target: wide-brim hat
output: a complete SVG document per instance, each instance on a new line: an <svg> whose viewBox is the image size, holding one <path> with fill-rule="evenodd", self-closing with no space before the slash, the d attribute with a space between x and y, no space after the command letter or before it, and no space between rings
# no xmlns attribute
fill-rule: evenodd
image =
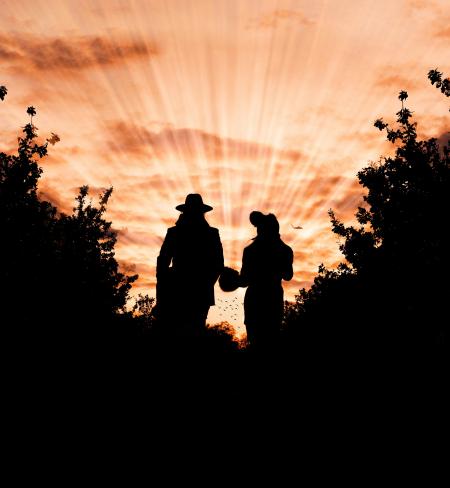
<svg viewBox="0 0 450 488"><path fill-rule="evenodd" d="M211 206L204 204L202 198L200 194L187 194L184 205L183 203L175 207L178 211L182 212L189 211L195 211L203 213L209 212L213 209Z"/></svg>

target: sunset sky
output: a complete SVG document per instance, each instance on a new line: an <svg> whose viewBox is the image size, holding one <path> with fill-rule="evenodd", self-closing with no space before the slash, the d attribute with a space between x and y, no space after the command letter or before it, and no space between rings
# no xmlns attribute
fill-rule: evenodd
<svg viewBox="0 0 450 488"><path fill-rule="evenodd" d="M449 131L448 100L426 80L428 69L436 68L450 75L450 2L446 0L291 0L136 0L132 1L0 0L0 84L8 87L8 95L0 107L0 150L13 151L19 128L27 122L26 107L33 104L38 113L35 122L43 138L55 131L61 138L43 162L42 196L70 213L79 186L89 184L93 196L112 184L114 191L107 215L118 232L117 257L123 269L141 275L132 292L154 295L156 258L166 231L179 216L175 208L191 192L201 193L205 202L215 208L207 215L210 224L220 229L226 264L239 270L243 249L256 234L247 217L253 209L277 214L283 239L295 251L294 280L285 284L286 298L292 299L299 288L310 285L321 262L331 267L340 261L337 238L331 232L327 210L333 207L338 217L349 223L363 196L356 178L357 171L390 150L382 135L372 124L378 116L392 122L399 108L398 91L408 90L407 106L414 112L421 136L440 137ZM229 294L217 292L218 304L210 314L210 322L227 320L242 331L242 309L231 314L226 302L241 303L244 290Z"/></svg>

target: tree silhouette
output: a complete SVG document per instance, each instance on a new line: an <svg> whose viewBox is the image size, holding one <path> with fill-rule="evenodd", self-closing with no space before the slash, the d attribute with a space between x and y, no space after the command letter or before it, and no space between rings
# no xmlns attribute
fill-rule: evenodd
<svg viewBox="0 0 450 488"><path fill-rule="evenodd" d="M42 169L38 161L47 155L48 142L57 142L57 136L42 144L38 140L37 129L32 122L36 112L35 107L28 107L27 112L30 116L30 122L23 127L23 135L19 137L17 154L0 153L0 224L2 231L0 246L1 265L0 270L0 297L2 309L4 332L26 339L55 340L69 337L82 340L104 334L116 315L124 311L130 289L137 276L127 276L121 273L114 252L117 236L104 216L113 189L109 188L100 196L98 207L88 201L88 186L81 187L72 216L65 215L49 202L39 199L37 192Z"/></svg>
<svg viewBox="0 0 450 488"><path fill-rule="evenodd" d="M374 124L380 131L385 131L388 141L396 145L395 156L382 158L378 164L371 164L358 173L359 182L366 189L365 206L358 208L355 215L360 227L346 226L330 211L332 231L343 240L340 248L346 260L337 270L328 270L322 266L310 290L301 290L294 304L286 308L286 328L289 334L299 334L303 324L303 334L313 334L318 341L327 340L334 345L345 345L354 348L385 350L390 347L398 350L430 351L437 346L441 348L448 344L448 327L446 319L446 297L449 292L450 266L448 256L450 241L448 230L448 217L450 210L450 146L439 148L436 139L418 141L415 121L411 122L411 111L403 105L409 94L402 90L399 95L402 106L397 115L397 126L392 127L379 118ZM315 326L320 331L313 333Z"/></svg>
<svg viewBox="0 0 450 488"><path fill-rule="evenodd" d="M404 105L409 96L406 91L400 91L401 108L397 113L397 124L393 127L379 118L374 124L395 147L395 154L369 165L358 173L359 183L366 189L365 202L356 212L357 226L347 226L330 210L332 230L341 240L340 249L346 261L333 270L321 266L311 288L300 290L295 303L286 305L283 333L285 347L297 351L304 345L305 351L315 345L328 351L377 352L383 351L406 352L428 357L448 347L448 325L445 319L450 275L448 217L450 210L450 146L439 147L436 139L418 140L416 126L411 111ZM120 273L114 250L117 237L105 215L113 189L109 188L102 193L97 204L90 202L88 186L81 186L72 215L62 214L54 205L37 197L39 180L43 170L38 162L47 155L48 145L58 143L59 137L53 133L44 143L40 142L33 120L37 110L31 106L26 110L31 119L22 129L16 154L0 153L0 224L2 231L0 242L0 303L2 307L2 334L39 344L84 344L111 336L149 346L143 353L162 351L185 355L208 351L217 354L242 352L242 345L234 339L232 329L226 324L211 325L196 344L178 343L170 334L158 328L153 319L154 299L140 295L131 311L127 312L126 306L132 284L138 278ZM432 82L448 97L448 83L436 69L428 74ZM0 97L3 101L8 90L0 86Z"/></svg>
<svg viewBox="0 0 450 488"><path fill-rule="evenodd" d="M438 71L437 69L433 69L428 72L428 77L432 85L436 84L436 88L440 89L440 90L445 96L450 97L450 80L449 78L443 79L443 73ZM449 110L450 112L450 107Z"/></svg>

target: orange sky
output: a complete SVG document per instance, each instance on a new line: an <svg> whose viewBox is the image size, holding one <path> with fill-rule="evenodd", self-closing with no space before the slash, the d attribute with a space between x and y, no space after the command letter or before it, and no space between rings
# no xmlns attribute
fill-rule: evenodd
<svg viewBox="0 0 450 488"><path fill-rule="evenodd" d="M408 106L415 112L423 136L439 136L448 131L448 104L426 78L429 69L437 67L448 76L450 69L450 3L446 0L313 1L253 0L38 1L0 0L0 82L10 90L1 107L0 150L12 150L18 129L27 121L26 107L33 104L38 110L37 124L43 137L55 132L62 138L43 163L45 172L40 186L44 196L69 211L79 186L87 183L95 193L112 184L115 191L107 214L120 234L116 254L124 269L141 274L133 292L154 293L156 259L166 229L179 215L175 208L191 192L199 192L214 209L207 219L220 230L227 265L239 268L242 251L254 234L247 215L254 209L275 213L280 220L282 237L295 250L294 280L284 287L290 300L300 287L310 285L319 264L334 265L340 258L336 237L331 233L327 210L332 207L348 223L361 199L361 191L356 182L356 172L371 160L376 160L389 148L372 122L381 116L390 121L400 106L396 97L401 88L409 92ZM242 311L233 317L223 300L240 302L244 291L233 294L218 293L218 305L211 314L211 321L228 320L241 330ZM302 225L304 230L293 230L291 225Z"/></svg>

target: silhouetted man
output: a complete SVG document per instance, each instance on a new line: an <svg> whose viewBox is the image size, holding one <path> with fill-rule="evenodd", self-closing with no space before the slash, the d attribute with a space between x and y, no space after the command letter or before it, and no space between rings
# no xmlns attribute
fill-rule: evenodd
<svg viewBox="0 0 450 488"><path fill-rule="evenodd" d="M252 243L244 249L241 272L241 286L247 286L244 302L245 322L249 344L253 349L264 350L275 349L282 322L284 302L281 281L293 279L293 250L281 240L279 233L279 224L274 214L265 215L260 212L255 211L250 214L250 221L257 229L257 234Z"/></svg>
<svg viewBox="0 0 450 488"><path fill-rule="evenodd" d="M184 334L196 334L204 328L210 306L215 304L214 297L214 286L224 266L223 251L218 229L210 227L205 218L205 213L211 211L212 207L204 204L200 194L188 194L184 204L179 205L175 208L182 212L174 227L169 228L157 260L157 297L159 318Z"/></svg>

